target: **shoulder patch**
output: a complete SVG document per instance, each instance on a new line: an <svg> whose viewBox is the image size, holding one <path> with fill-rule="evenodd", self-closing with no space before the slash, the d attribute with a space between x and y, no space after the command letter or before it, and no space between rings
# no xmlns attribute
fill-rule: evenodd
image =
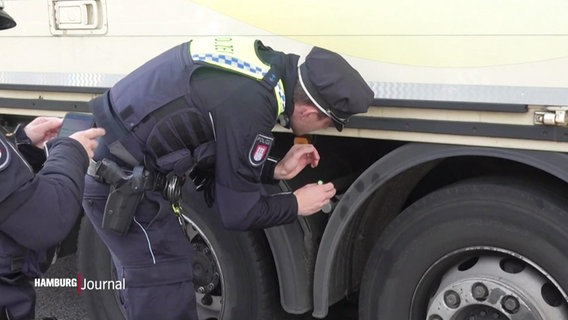
<svg viewBox="0 0 568 320"><path fill-rule="evenodd" d="M0 171L2 171L7 167L8 167L10 160L10 153L8 149L8 147L6 143L3 139L0 139Z"/></svg>
<svg viewBox="0 0 568 320"><path fill-rule="evenodd" d="M262 165L268 156L270 150L274 139L275 138L260 134L257 135L249 152L249 160L250 164L256 167Z"/></svg>

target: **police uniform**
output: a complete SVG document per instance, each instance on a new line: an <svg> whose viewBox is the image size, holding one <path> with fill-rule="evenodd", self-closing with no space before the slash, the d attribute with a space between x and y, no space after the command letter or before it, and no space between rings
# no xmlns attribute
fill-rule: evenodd
<svg viewBox="0 0 568 320"><path fill-rule="evenodd" d="M293 222L297 217L297 201L292 193L270 196L264 193L261 183L273 182L275 162L267 161L274 138L271 132L279 116L291 115L294 107L293 93L298 77L298 56L275 51L259 42L232 38L211 38L203 37L177 46L149 61L120 81L106 93L91 103L98 126L106 129L104 143L95 154L94 160L109 158L128 169L140 165L152 172L181 175L193 168L214 173L214 190L217 209L226 228L242 230L269 227ZM125 235L101 227L110 185L87 176L84 205L86 214L111 252L120 277L125 276L126 289L121 293L129 319L197 319L191 270L192 250L172 211L171 205L156 190L146 190ZM351 94L362 92L363 96L356 107L366 110L372 98L372 92L356 72L350 68ZM339 55L315 47L310 56L317 66L322 55L337 62ZM311 83L335 92L334 84ZM335 98L348 107L350 96ZM361 112L349 105L351 113ZM323 60L324 67L329 67L329 61ZM341 59L341 68L347 63Z"/></svg>
<svg viewBox="0 0 568 320"><path fill-rule="evenodd" d="M5 319L8 311L11 319L30 319L34 317L35 293L30 280L39 277L52 260L48 252L67 235L74 225L81 211L81 204L84 182L84 177L88 164L88 155L80 143L70 138L55 139L50 147L50 158L45 161L44 151L29 144L20 145L20 153L2 134L0 136L0 307L1 312L0 319ZM34 168L40 171L34 174Z"/></svg>

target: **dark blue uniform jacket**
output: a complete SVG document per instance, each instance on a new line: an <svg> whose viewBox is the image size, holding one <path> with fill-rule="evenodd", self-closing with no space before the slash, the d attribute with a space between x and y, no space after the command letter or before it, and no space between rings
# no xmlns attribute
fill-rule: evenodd
<svg viewBox="0 0 568 320"><path fill-rule="evenodd" d="M273 91L254 79L226 70L208 66L197 66L188 55L188 44L184 43L167 51L146 63L122 79L109 91L108 100L120 123L131 132L125 139L125 147L141 162L151 158L163 172L176 167L175 160L207 144L211 144L215 152L215 203L226 228L244 230L254 228L264 228L292 222L297 218L297 201L292 193L270 195L263 189L263 183L270 182L275 167L265 160L273 141L272 130L277 121L277 104ZM296 83L298 56L274 51L259 44L257 50L264 60L277 67L285 88L287 108L293 108L293 90ZM173 109L163 107L172 101L181 106ZM94 105L95 115L100 105Z"/></svg>
<svg viewBox="0 0 568 320"><path fill-rule="evenodd" d="M7 265L14 263L10 261L13 257L24 258L23 273L31 277L38 276L40 272L36 268L37 262L41 262L45 251L59 242L69 233L81 211L81 202L84 185L84 174L88 165L88 156L80 143L70 138L62 138L54 141L51 147L50 157L46 160L41 170L34 174L33 169L23 157L4 137L0 134L0 275L4 272L11 272L6 269ZM29 160L37 165L38 158ZM40 157L44 151L39 151Z"/></svg>
<svg viewBox="0 0 568 320"><path fill-rule="evenodd" d="M262 177L273 176L274 167L266 160L258 165L254 160L255 149L259 146L258 139L273 139L272 130L276 122L276 103L274 94L263 87L257 81L225 72L206 69L196 71L192 80L193 96L194 103L210 110L215 128L216 142L216 165L215 169L216 185L216 204L226 227L237 229L262 228L293 222L297 217L297 201L293 194L266 195L262 186Z"/></svg>

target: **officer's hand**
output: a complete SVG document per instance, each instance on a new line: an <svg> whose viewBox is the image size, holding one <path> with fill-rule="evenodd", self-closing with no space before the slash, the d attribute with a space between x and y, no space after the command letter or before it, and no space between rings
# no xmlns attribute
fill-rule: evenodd
<svg viewBox="0 0 568 320"><path fill-rule="evenodd" d="M336 193L336 190L333 183L328 183L321 185L315 184L308 184L301 188L294 191L298 204L298 215L307 216L315 213L321 210L330 200Z"/></svg>
<svg viewBox="0 0 568 320"><path fill-rule="evenodd" d="M45 142L55 137L61 126L63 120L59 118L53 117L38 117L25 126L24 130L26 134L31 141L32 145L37 146L35 147L44 148Z"/></svg>
<svg viewBox="0 0 568 320"><path fill-rule="evenodd" d="M287 180L294 177L308 165L309 165L313 168L319 164L320 156L315 147L311 144L295 144L277 164L274 171L274 178L277 180Z"/></svg>
<svg viewBox="0 0 568 320"><path fill-rule="evenodd" d="M105 134L105 130L101 128L92 128L85 130L76 132L69 136L69 137L78 141L83 146L87 153L90 160L94 156L94 151L98 145L97 138L102 136Z"/></svg>

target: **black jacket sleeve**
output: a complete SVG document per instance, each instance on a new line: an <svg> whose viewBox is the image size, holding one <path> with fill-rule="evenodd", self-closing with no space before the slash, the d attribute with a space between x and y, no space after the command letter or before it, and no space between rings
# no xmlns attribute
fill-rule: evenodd
<svg viewBox="0 0 568 320"><path fill-rule="evenodd" d="M25 159L32 168L34 172L38 172L42 167L46 159L46 155L44 150L30 144L17 144L19 152L23 155Z"/></svg>
<svg viewBox="0 0 568 320"><path fill-rule="evenodd" d="M230 229L244 230L256 228L264 228L293 222L297 217L297 201L293 193L269 194L263 189L262 181L268 181L266 174L273 174L273 168L267 168L262 176L264 166L273 141L272 129L276 123L277 109L274 94L254 80L223 72L217 71L207 75L198 75L192 83L192 90L199 92L195 102L206 106L210 110L214 125L216 141L215 194L215 202L224 226Z"/></svg>
<svg viewBox="0 0 568 320"><path fill-rule="evenodd" d="M63 240L73 226L81 210L81 201L84 188L84 176L88 166L88 156L81 144L72 138L60 138L53 142L49 158L45 162L43 167L39 172L28 179L13 186L13 191L0 203L3 213L9 213L8 217L0 223L0 231L6 234L23 246L33 250L42 250L50 247Z"/></svg>

